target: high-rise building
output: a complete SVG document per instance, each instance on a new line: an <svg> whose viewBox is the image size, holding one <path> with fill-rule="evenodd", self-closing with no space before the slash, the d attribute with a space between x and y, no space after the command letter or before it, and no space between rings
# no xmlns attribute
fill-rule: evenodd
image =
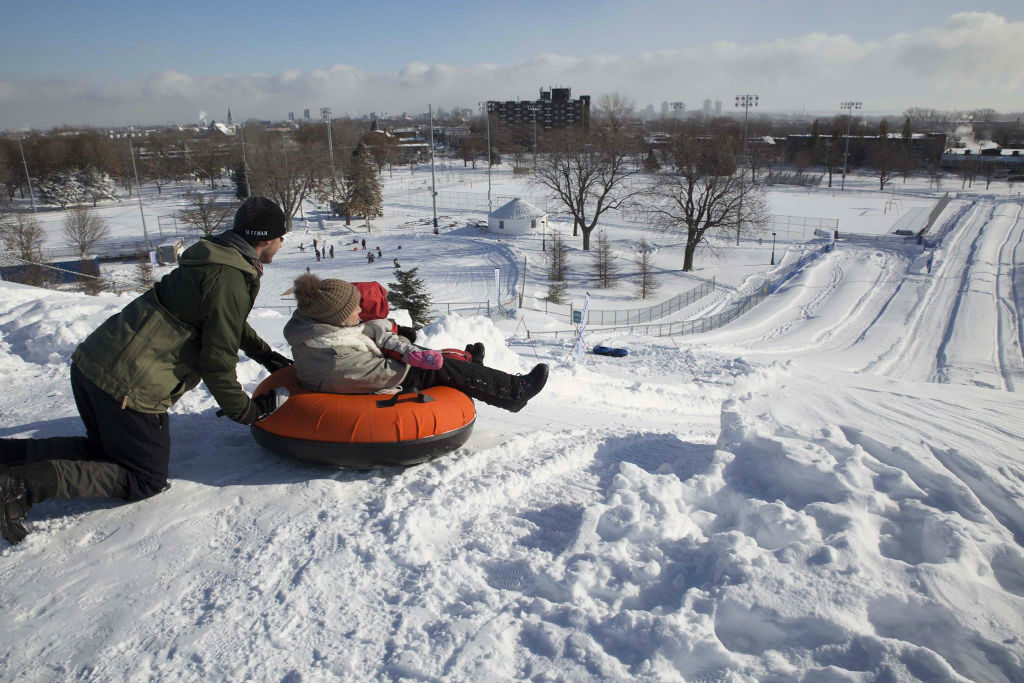
<svg viewBox="0 0 1024 683"><path fill-rule="evenodd" d="M661 104L661 113L662 117L667 117L669 113L669 102L663 101Z"/></svg>
<svg viewBox="0 0 1024 683"><path fill-rule="evenodd" d="M571 99L571 88L560 88L540 89L540 98L535 101L487 101L487 113L508 125L530 124L534 119L546 129L563 128L571 126L579 126L585 130L589 129L590 95L582 95L575 100Z"/></svg>
<svg viewBox="0 0 1024 683"><path fill-rule="evenodd" d="M721 116L722 112L722 102L719 100L715 100L715 115L717 116Z"/></svg>
<svg viewBox="0 0 1024 683"><path fill-rule="evenodd" d="M293 121L295 120L294 113L295 112L288 112L288 119L289 121Z"/></svg>
<svg viewBox="0 0 1024 683"><path fill-rule="evenodd" d="M710 116L711 114L712 101L709 99L705 99L703 102L703 112L706 116Z"/></svg>
<svg viewBox="0 0 1024 683"><path fill-rule="evenodd" d="M303 114L305 120L309 121L311 117L310 116L310 111L307 107L307 109L304 109Z"/></svg>

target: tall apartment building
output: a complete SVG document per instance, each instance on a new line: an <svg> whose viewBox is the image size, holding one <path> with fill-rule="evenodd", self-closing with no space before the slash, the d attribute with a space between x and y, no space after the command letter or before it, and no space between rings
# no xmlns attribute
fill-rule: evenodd
<svg viewBox="0 0 1024 683"><path fill-rule="evenodd" d="M719 100L715 100L715 115L716 117L720 117L722 113L722 102Z"/></svg>
<svg viewBox="0 0 1024 683"><path fill-rule="evenodd" d="M582 95L575 100L571 98L571 88L551 88L545 91L542 87L538 101L488 101L486 106L489 115L509 125L533 123L535 111L536 121L546 130L578 126L585 130L589 129L590 109L590 95Z"/></svg>
<svg viewBox="0 0 1024 683"><path fill-rule="evenodd" d="M709 99L705 99L703 102L703 113L706 117L711 115L712 101Z"/></svg>

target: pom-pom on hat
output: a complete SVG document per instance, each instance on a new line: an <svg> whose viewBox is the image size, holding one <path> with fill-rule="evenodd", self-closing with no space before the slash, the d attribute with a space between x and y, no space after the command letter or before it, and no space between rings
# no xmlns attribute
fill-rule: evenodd
<svg viewBox="0 0 1024 683"><path fill-rule="evenodd" d="M337 326L343 326L348 318L360 305L360 293L350 282L338 279L321 279L312 274L304 274L295 280L294 294L298 304L299 313L316 321Z"/></svg>
<svg viewBox="0 0 1024 683"><path fill-rule="evenodd" d="M269 241L280 237L286 233L286 219L284 213L275 202L265 197L254 196L245 200L238 208L234 217L233 231L250 242Z"/></svg>

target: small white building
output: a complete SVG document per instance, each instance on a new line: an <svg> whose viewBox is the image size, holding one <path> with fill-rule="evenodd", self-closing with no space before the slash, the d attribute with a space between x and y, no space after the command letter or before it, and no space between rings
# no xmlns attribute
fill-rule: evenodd
<svg viewBox="0 0 1024 683"><path fill-rule="evenodd" d="M499 234L516 235L529 234L539 230L546 230L549 214L521 199L516 198L490 213L488 217L488 230Z"/></svg>

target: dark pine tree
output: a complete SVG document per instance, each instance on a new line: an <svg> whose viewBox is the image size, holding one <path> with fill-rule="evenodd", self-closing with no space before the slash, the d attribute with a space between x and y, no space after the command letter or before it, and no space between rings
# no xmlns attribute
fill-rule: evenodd
<svg viewBox="0 0 1024 683"><path fill-rule="evenodd" d="M430 323L432 319L430 315L431 299L427 293L425 284L418 276L418 266L407 270L395 267L394 274L397 282L391 282L387 284L388 293L387 297L391 306L397 309L404 309L408 311L414 328L419 329Z"/></svg>
<svg viewBox="0 0 1024 683"><path fill-rule="evenodd" d="M237 199L244 200L248 198L249 194L247 175L243 165L237 165L232 172L232 178L235 184L235 195Z"/></svg>

